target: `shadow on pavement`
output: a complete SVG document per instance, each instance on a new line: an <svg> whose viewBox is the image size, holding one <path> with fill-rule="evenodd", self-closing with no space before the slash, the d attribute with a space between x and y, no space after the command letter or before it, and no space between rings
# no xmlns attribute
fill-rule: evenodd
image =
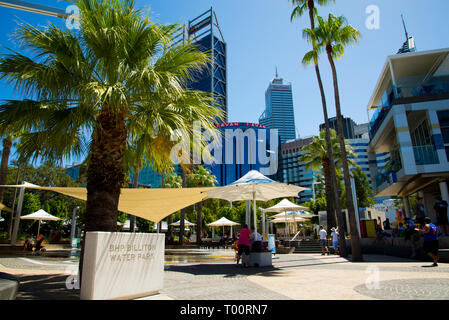
<svg viewBox="0 0 449 320"><path fill-rule="evenodd" d="M69 275L54 274L50 275L17 276L20 282L19 289L15 300L80 300L80 290L70 290L66 288L66 280Z"/></svg>
<svg viewBox="0 0 449 320"><path fill-rule="evenodd" d="M278 268L272 267L254 267L244 268L240 265L238 266L235 264L221 264L215 263L213 264L205 264L183 265L175 265L165 266L165 271L169 271L187 273L194 275L223 275L228 278L231 277L237 277L242 275L247 276L271 271L278 270Z"/></svg>

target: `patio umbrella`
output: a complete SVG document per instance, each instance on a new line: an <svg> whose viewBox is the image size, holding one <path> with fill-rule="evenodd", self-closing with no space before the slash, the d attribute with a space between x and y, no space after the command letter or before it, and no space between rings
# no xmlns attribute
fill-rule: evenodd
<svg viewBox="0 0 449 320"><path fill-rule="evenodd" d="M207 191L207 198L216 198L230 201L253 200L254 216L254 226L257 230L256 223L256 201L267 201L273 199L285 197L298 197L298 194L303 191L309 189L293 185L289 185L284 183L280 183L268 178L256 170L252 170L236 181L224 187L218 187Z"/></svg>
<svg viewBox="0 0 449 320"><path fill-rule="evenodd" d="M266 212L274 212L278 213L282 212L293 211L308 210L309 208L297 205L298 204L293 203L287 199L284 199L274 206L271 207L263 210Z"/></svg>
<svg viewBox="0 0 449 320"><path fill-rule="evenodd" d="M39 210L31 214L24 216L21 217L21 219L26 219L37 220L39 221L38 228L37 237L39 236L40 226L42 220L46 220L55 221L62 220L48 213L42 209Z"/></svg>
<svg viewBox="0 0 449 320"><path fill-rule="evenodd" d="M230 226L231 228L231 238L232 236L232 226L240 225L239 223L235 222L232 221L224 217L220 218L220 219L209 224L207 224L207 226L211 226L213 227L218 226L216 227L223 226L223 235L224 233L224 227L226 226ZM214 231L214 229L211 230ZM214 238L214 235L213 236Z"/></svg>
<svg viewBox="0 0 449 320"><path fill-rule="evenodd" d="M305 221L305 218L303 217L296 217L294 214L296 213L292 213L292 215L288 215L288 213L284 214L284 213L281 213L285 215L277 217L273 216L274 217L276 217L274 219L270 220L270 223L285 223L286 228L285 229L286 237L287 235L287 223L294 223L296 230L296 223L299 222Z"/></svg>
<svg viewBox="0 0 449 320"><path fill-rule="evenodd" d="M185 219L184 220L184 225L187 226L192 226L197 224L193 223L192 223ZM179 220L175 222L170 225L176 226L180 226L180 220Z"/></svg>

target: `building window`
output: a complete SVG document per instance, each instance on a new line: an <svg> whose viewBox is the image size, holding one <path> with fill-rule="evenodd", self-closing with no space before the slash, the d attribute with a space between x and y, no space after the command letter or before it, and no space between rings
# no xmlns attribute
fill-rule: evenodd
<svg viewBox="0 0 449 320"><path fill-rule="evenodd" d="M448 161L449 159L449 110L445 111L442 111L438 112L439 123L441 131L447 157Z"/></svg>

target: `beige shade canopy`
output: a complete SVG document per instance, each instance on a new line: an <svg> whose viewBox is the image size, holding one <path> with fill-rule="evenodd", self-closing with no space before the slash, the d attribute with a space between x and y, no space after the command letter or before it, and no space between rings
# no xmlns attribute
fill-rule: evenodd
<svg viewBox="0 0 449 320"><path fill-rule="evenodd" d="M122 188L119 201L118 210L156 223L173 213L177 211L201 201L208 195L205 193L213 188L184 188L138 189ZM25 187L31 189L51 191L82 200L87 200L87 188L53 187L41 187L29 184L27 185L16 185L18 186L7 185L1 187L15 187L21 188Z"/></svg>
<svg viewBox="0 0 449 320"><path fill-rule="evenodd" d="M12 209L9 208L4 205L5 204L0 203L0 211L5 211L11 213L13 212Z"/></svg>

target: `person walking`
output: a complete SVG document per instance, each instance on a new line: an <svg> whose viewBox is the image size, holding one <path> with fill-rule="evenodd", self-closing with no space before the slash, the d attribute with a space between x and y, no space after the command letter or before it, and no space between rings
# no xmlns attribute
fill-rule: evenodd
<svg viewBox="0 0 449 320"><path fill-rule="evenodd" d="M238 247L237 266L243 253L245 253L245 262L242 261L243 266L247 268L248 267L250 251L250 245L251 237L250 239L251 232L248 228L248 224L245 224L243 228L240 232L240 233L238 241Z"/></svg>
<svg viewBox="0 0 449 320"><path fill-rule="evenodd" d="M430 256L433 260L432 268L438 266L438 253L439 245L438 234L438 230L435 225L431 223L431 219L428 217L424 217L424 226L422 229L418 228L415 230L424 233L424 244L423 248L426 254Z"/></svg>
<svg viewBox="0 0 449 320"><path fill-rule="evenodd" d="M320 235L320 244L322 252L322 255L324 255L327 253L329 256L329 250L327 244L327 234L326 230L324 230L323 226L320 226L319 237Z"/></svg>
<svg viewBox="0 0 449 320"><path fill-rule="evenodd" d="M414 210L416 218L417 224L422 224L424 223L424 219L426 216L425 208L423 203L423 199L422 197L418 197L418 202L416 205Z"/></svg>
<svg viewBox="0 0 449 320"><path fill-rule="evenodd" d="M332 227L331 229L332 233L331 232L332 242L333 246L334 254L339 254L338 243L338 237L339 235L338 230L338 226L336 230L336 228Z"/></svg>
<svg viewBox="0 0 449 320"><path fill-rule="evenodd" d="M437 199L437 201L434 206L434 210L436 214L437 220L436 224L440 229L443 234L443 231L445 236L449 236L449 232L448 213L448 203L439 196L435 198Z"/></svg>

